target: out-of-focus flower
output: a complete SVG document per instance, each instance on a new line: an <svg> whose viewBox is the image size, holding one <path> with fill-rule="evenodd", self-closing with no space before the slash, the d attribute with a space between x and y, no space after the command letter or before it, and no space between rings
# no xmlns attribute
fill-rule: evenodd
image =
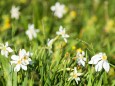
<svg viewBox="0 0 115 86"><path fill-rule="evenodd" d="M20 12L19 11L20 8L15 6L12 6L12 8L10 12L11 12L11 18L19 19Z"/></svg>
<svg viewBox="0 0 115 86"><path fill-rule="evenodd" d="M89 62L89 64L94 64L95 66L95 70L97 71L101 71L103 67L107 73L108 71L109 73L110 66L107 60L107 57L105 53L101 53L94 55Z"/></svg>
<svg viewBox="0 0 115 86"><path fill-rule="evenodd" d="M3 22L1 26L0 27L0 31L4 31L10 28L11 27L10 20L9 16L7 15L3 15L2 18L3 18Z"/></svg>
<svg viewBox="0 0 115 86"><path fill-rule="evenodd" d="M69 35L65 33L65 27L64 29L61 25L59 28L59 31L56 32L57 35L61 35L65 42L67 43L67 39L69 36Z"/></svg>
<svg viewBox="0 0 115 86"><path fill-rule="evenodd" d="M8 57L8 55L11 51L12 52L14 51L8 46L8 42L6 42L4 46L4 44L0 43L1 55L5 55L3 56Z"/></svg>
<svg viewBox="0 0 115 86"><path fill-rule="evenodd" d="M74 10L70 12L70 16L73 20L77 15L76 10L75 12Z"/></svg>
<svg viewBox="0 0 115 86"><path fill-rule="evenodd" d="M77 51L76 57L72 58L74 59L77 59L78 65L86 66L85 65L86 58L83 56L85 56L85 52L82 50L81 49L81 48L77 49Z"/></svg>
<svg viewBox="0 0 115 86"><path fill-rule="evenodd" d="M115 25L113 20L108 20L106 25L105 26L105 30L104 28L105 32L107 32L108 33L112 31L113 32L115 32L114 27L115 29Z"/></svg>
<svg viewBox="0 0 115 86"><path fill-rule="evenodd" d="M76 48L76 46L72 46L72 50L75 50Z"/></svg>
<svg viewBox="0 0 115 86"><path fill-rule="evenodd" d="M65 9L65 5L58 3L60 2L55 2L57 3L53 6L51 6L51 10L55 13L53 14L59 18L62 18L65 13L66 13Z"/></svg>
<svg viewBox="0 0 115 86"><path fill-rule="evenodd" d="M91 17L88 21L88 25L90 26L91 25L92 26L97 20L97 15L96 17L95 15Z"/></svg>
<svg viewBox="0 0 115 86"><path fill-rule="evenodd" d="M74 78L76 82L78 85L78 81L80 81L79 75L80 77L82 74L83 73L78 73L76 67L74 67L74 71L70 73L70 78L67 80L74 80Z"/></svg>
<svg viewBox="0 0 115 86"><path fill-rule="evenodd" d="M11 56L12 62L11 60L11 65L14 64L16 65L14 69L14 71L17 71L17 73L20 69L21 67L23 70L27 70L27 65L30 63L31 59L29 58L32 54L28 52L27 52L23 49L21 50L20 48L19 55L13 55Z"/></svg>
<svg viewBox="0 0 115 86"><path fill-rule="evenodd" d="M38 34L39 30L34 28L34 24L29 24L28 27L28 31L27 29L26 34L29 38L29 40L33 40L32 39L37 37L37 32Z"/></svg>

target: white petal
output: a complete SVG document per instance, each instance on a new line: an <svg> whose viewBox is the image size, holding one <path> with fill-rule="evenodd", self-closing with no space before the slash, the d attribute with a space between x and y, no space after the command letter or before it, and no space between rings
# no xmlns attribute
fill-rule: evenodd
<svg viewBox="0 0 115 86"><path fill-rule="evenodd" d="M20 50L22 49L20 49L19 54L20 58L23 58L26 54L26 53L25 49Z"/></svg>
<svg viewBox="0 0 115 86"><path fill-rule="evenodd" d="M75 80L78 85L78 81L80 81L80 78L78 77L76 78L75 79Z"/></svg>
<svg viewBox="0 0 115 86"><path fill-rule="evenodd" d="M57 31L56 34L58 35L62 34L61 33Z"/></svg>
<svg viewBox="0 0 115 86"><path fill-rule="evenodd" d="M8 57L8 51L4 50L1 50L1 55L5 55L3 56Z"/></svg>
<svg viewBox="0 0 115 86"><path fill-rule="evenodd" d="M55 11L55 6L52 6L51 9L53 11Z"/></svg>
<svg viewBox="0 0 115 86"><path fill-rule="evenodd" d="M17 64L17 61L10 61L11 65L13 64Z"/></svg>
<svg viewBox="0 0 115 86"><path fill-rule="evenodd" d="M65 38L64 39L64 40L67 44L67 39Z"/></svg>
<svg viewBox="0 0 115 86"><path fill-rule="evenodd" d="M98 55L94 55L96 56L93 56L89 62L89 64L97 64L100 59L101 61L101 57Z"/></svg>
<svg viewBox="0 0 115 86"><path fill-rule="evenodd" d="M8 47L8 42L7 43L6 41L5 46Z"/></svg>
<svg viewBox="0 0 115 86"><path fill-rule="evenodd" d="M20 65L16 65L16 68L15 66L14 71L17 71L17 73L20 69Z"/></svg>
<svg viewBox="0 0 115 86"><path fill-rule="evenodd" d="M81 58L80 63L83 65L81 66L85 66L85 63Z"/></svg>
<svg viewBox="0 0 115 86"><path fill-rule="evenodd" d="M7 47L7 51L9 52L13 52L13 50L9 47Z"/></svg>
<svg viewBox="0 0 115 86"><path fill-rule="evenodd" d="M104 61L99 61L95 67L96 72L97 71L101 71L102 70L103 62Z"/></svg>
<svg viewBox="0 0 115 86"><path fill-rule="evenodd" d="M23 70L27 70L27 66L25 65L21 65L21 66Z"/></svg>
<svg viewBox="0 0 115 86"><path fill-rule="evenodd" d="M104 68L106 72L109 72L110 66L108 62L106 61L105 60L103 64L103 68Z"/></svg>
<svg viewBox="0 0 115 86"><path fill-rule="evenodd" d="M83 58L84 61L86 61L86 58Z"/></svg>
<svg viewBox="0 0 115 86"><path fill-rule="evenodd" d="M11 59L15 61L19 60L19 56L15 55L13 55L12 54Z"/></svg>

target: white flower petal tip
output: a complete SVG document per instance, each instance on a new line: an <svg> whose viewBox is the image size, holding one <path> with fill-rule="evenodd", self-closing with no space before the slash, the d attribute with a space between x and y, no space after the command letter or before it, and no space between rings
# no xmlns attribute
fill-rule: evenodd
<svg viewBox="0 0 115 86"><path fill-rule="evenodd" d="M38 34L39 30L34 28L34 24L29 24L28 27L28 31L27 29L26 34L29 38L29 40L33 40L32 39L37 37L37 32Z"/></svg>
<svg viewBox="0 0 115 86"><path fill-rule="evenodd" d="M87 63L92 64L96 65L95 66L95 68L96 72L101 71L103 67L105 71L108 72L109 72L110 66L107 60L107 58L106 54L101 52L102 53L99 53L93 56L89 62Z"/></svg>

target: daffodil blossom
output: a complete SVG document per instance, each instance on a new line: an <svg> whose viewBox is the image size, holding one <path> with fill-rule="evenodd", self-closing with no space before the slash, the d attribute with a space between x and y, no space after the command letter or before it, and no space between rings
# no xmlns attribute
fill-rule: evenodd
<svg viewBox="0 0 115 86"><path fill-rule="evenodd" d="M107 57L105 53L101 53L94 55L89 62L89 64L94 64L95 66L95 70L97 71L101 71L103 67L107 73L108 71L109 73L110 66L107 60Z"/></svg>
<svg viewBox="0 0 115 86"><path fill-rule="evenodd" d="M5 45L1 43L0 43L1 55L5 55L3 56L8 57L8 54L14 51L8 46L8 42L6 42Z"/></svg>
<svg viewBox="0 0 115 86"><path fill-rule="evenodd" d="M31 57L31 53L27 52L26 54L26 52L23 48L22 51L20 48L19 55L13 55L11 56L12 62L11 60L11 65L14 64L16 65L14 69L14 71L18 71L17 72L22 68L23 70L27 70L27 66L31 60L29 57L30 55Z"/></svg>
<svg viewBox="0 0 115 86"><path fill-rule="evenodd" d="M57 3L53 6L51 6L51 10L55 13L53 14L59 18L62 18L65 13L66 13L65 9L65 5L58 3L60 2L55 2Z"/></svg>
<svg viewBox="0 0 115 86"><path fill-rule="evenodd" d="M75 78L75 80L78 85L78 81L80 81L79 75L80 77L82 74L83 73L78 73L76 67L74 67L74 71L70 73L70 76L68 80L74 80Z"/></svg>
<svg viewBox="0 0 115 86"><path fill-rule="evenodd" d="M56 32L57 35L61 35L65 42L67 43L67 39L69 36L69 35L65 33L65 27L64 29L61 25L59 28L59 31Z"/></svg>
<svg viewBox="0 0 115 86"><path fill-rule="evenodd" d="M79 48L78 50L77 48L77 54L76 55L77 61L79 65L85 66L86 57L85 59L84 55L85 57L85 52L83 51Z"/></svg>
<svg viewBox="0 0 115 86"><path fill-rule="evenodd" d="M12 8L10 12L11 12L11 18L19 19L20 12L19 11L20 8L18 7L12 6Z"/></svg>
<svg viewBox="0 0 115 86"><path fill-rule="evenodd" d="M29 38L29 40L33 40L32 39L37 37L37 32L38 34L39 30L34 28L34 24L29 24L28 27L28 31L27 29L26 34Z"/></svg>

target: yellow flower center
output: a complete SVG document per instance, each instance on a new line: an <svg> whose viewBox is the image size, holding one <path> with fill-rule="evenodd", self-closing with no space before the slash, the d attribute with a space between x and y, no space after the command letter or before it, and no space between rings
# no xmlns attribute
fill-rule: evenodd
<svg viewBox="0 0 115 86"><path fill-rule="evenodd" d="M17 64L21 64L21 59L20 61L19 59Z"/></svg>
<svg viewBox="0 0 115 86"><path fill-rule="evenodd" d="M77 78L77 74L73 74L73 78Z"/></svg>
<svg viewBox="0 0 115 86"><path fill-rule="evenodd" d="M102 60L107 60L107 56L105 54L102 58Z"/></svg>
<svg viewBox="0 0 115 86"><path fill-rule="evenodd" d="M27 60L27 56L24 56L23 60Z"/></svg>
<svg viewBox="0 0 115 86"><path fill-rule="evenodd" d="M63 31L60 33L63 35L66 33Z"/></svg>
<svg viewBox="0 0 115 86"><path fill-rule="evenodd" d="M80 47L78 50L77 48L77 52L83 53L82 52L81 48Z"/></svg>
<svg viewBox="0 0 115 86"><path fill-rule="evenodd" d="M6 49L5 45L2 49L2 50L6 50Z"/></svg>

